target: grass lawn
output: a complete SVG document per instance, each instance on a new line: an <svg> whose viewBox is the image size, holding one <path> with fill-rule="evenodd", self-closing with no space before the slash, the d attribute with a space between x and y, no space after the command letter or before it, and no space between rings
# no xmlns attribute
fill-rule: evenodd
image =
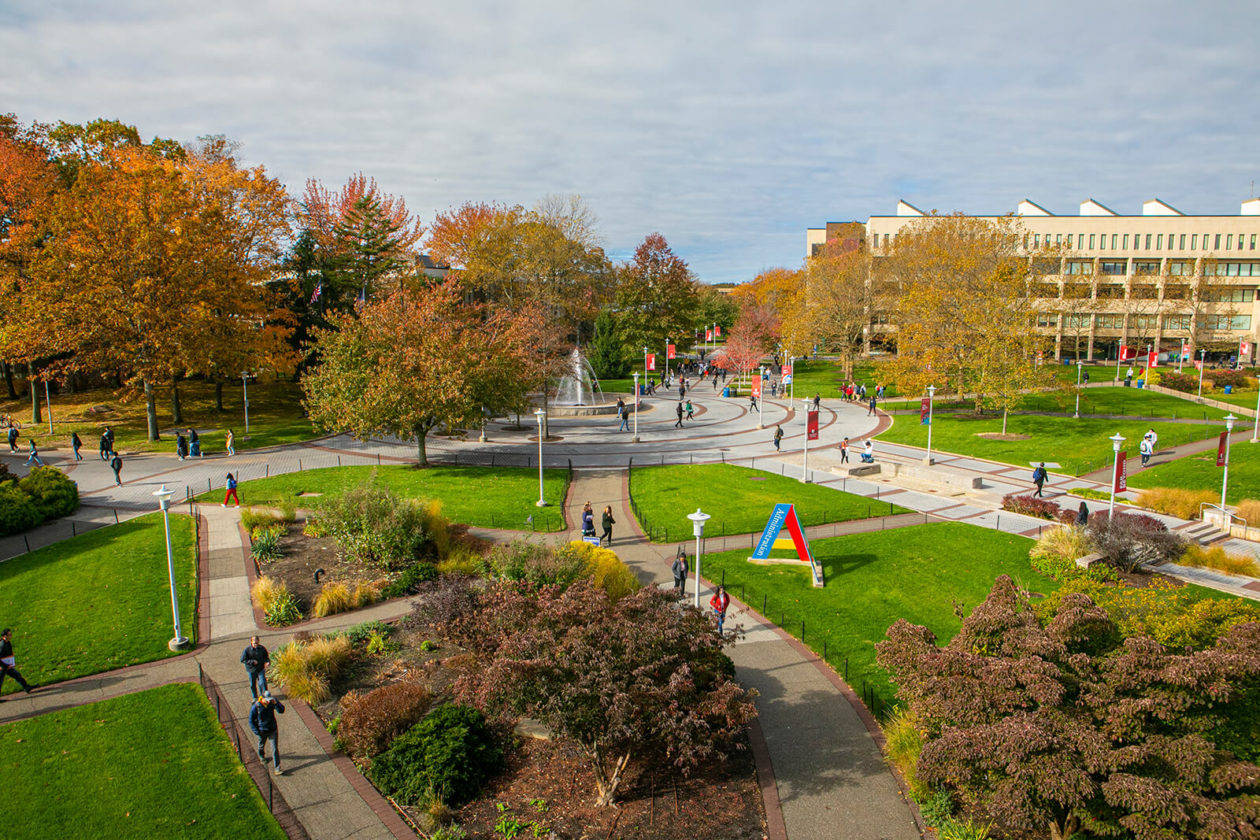
<svg viewBox="0 0 1260 840"><path fill-rule="evenodd" d="M799 398L807 398L819 393L824 398L835 398L840 396L840 389L849 381L842 376L843 367L837 362L826 360L807 361L802 359L794 363L795 395ZM856 363L853 368L853 381L859 384L866 384L869 392L873 391L877 384L889 385L887 395L894 396L898 393L885 367L879 362L864 361Z"/></svg>
<svg viewBox="0 0 1260 840"><path fill-rule="evenodd" d="M1081 389L1080 410L1082 414L1123 415L1139 418L1200 419L1221 419L1227 414L1225 410L1196 404L1188 400L1142 389L1111 386ZM1017 411L1072 413L1075 409L1075 388L1028 395ZM936 401L934 411L941 412L955 410L971 410L974 402L946 401ZM918 408L919 401L886 402L883 407L888 410Z"/></svg>
<svg viewBox="0 0 1260 840"><path fill-rule="evenodd" d="M445 514L454 522L477 526L529 530L526 519L533 516L533 530L556 531L564 529L561 507L568 490L568 471L563 469L545 470L545 497L550 506L542 509L535 506L538 496L538 474L536 469L503 467L435 466L421 469L410 465L367 465L314 469L245 482L238 486L243 504L274 505L286 496L305 493L338 494L367 482L372 477L397 494L408 497L441 500ZM318 507L318 498L300 499L301 507ZM203 498L220 502L221 491L212 491Z"/></svg>
<svg viewBox="0 0 1260 840"><path fill-rule="evenodd" d="M826 641L827 660L843 675L846 657L850 684L860 692L864 683L873 686L882 706L891 706L896 697L884 671L875 663L874 643L883 640L888 627L899 618L930 628L944 644L962 625L953 610L956 601L968 612L987 596L997 575L1006 574L1034 592L1049 593L1058 584L1032 570L1028 557L1033 540L962 523L934 523L869 533L823 539L811 542L812 553L824 565L826 584L821 590L812 586L807 568L757 565L747 562L747 550L702 557L702 575L712 581L724 580L730 590L759 612L766 602L767 617L800 639L802 620L805 624L805 643L821 656Z"/></svg>
<svg viewBox="0 0 1260 840"><path fill-rule="evenodd" d="M792 502L803 525L811 525L908 512L902 507L813 484L804 484L794 478L727 464L711 465L678 465L635 468L631 475L631 496L636 504L641 525L654 541L672 542L692 537L692 524L685 517L697 506L714 517L706 523L706 536L761 532L776 503Z"/></svg>
<svg viewBox="0 0 1260 840"><path fill-rule="evenodd" d="M1118 432L1127 438L1126 446L1132 457L1136 457L1138 441L1148 428L1155 428L1161 449L1214 436L1221 430L1218 426L1133 420L1114 420L1026 415L1010 415L1006 433L1014 435L1028 435L1027 439L1007 441L977 437L982 433L999 434L1002 430L1002 417L985 416L977 420L968 413L950 414L936 413L934 419L933 450L989 459L1025 467L1032 461L1059 462L1063 473L1079 475L1107 467L1111 462L1113 449L1109 437ZM926 442L928 426L919 423L915 415L896 417L892 427L880 435L880 440L924 447Z"/></svg>
<svg viewBox="0 0 1260 840"><path fill-rule="evenodd" d="M1209 392L1205 392L1204 397L1254 410L1257 405L1257 389L1242 389L1234 388L1231 394L1227 394L1221 389L1216 389ZM1196 392L1189 396L1198 396Z"/></svg>
<svg viewBox="0 0 1260 840"><path fill-rule="evenodd" d="M245 771L200 687L187 683L170 685L44 715L0 726L0 773L5 779L5 837L11 840L35 840L39 838L137 837L156 838L286 838Z"/></svg>
<svg viewBox="0 0 1260 840"><path fill-rule="evenodd" d="M41 685L175 655L166 646L173 634L163 521L157 512L116 525L107 526L0 563L0 592L4 593L0 623L13 629L18 668L31 685ZM171 516L172 544L184 636L195 642L197 589L193 521L186 515ZM5 680L5 693L19 690L15 681Z"/></svg>
<svg viewBox="0 0 1260 840"><path fill-rule="evenodd" d="M1219 496L1224 470L1216 465L1216 450L1214 446L1210 451L1188 456L1141 470L1132 469L1127 484L1134 488L1165 487L1212 491ZM1260 499L1260 444L1231 442L1229 481L1227 489L1227 501L1233 504L1245 499Z"/></svg>
<svg viewBox="0 0 1260 840"><path fill-rule="evenodd" d="M249 383L250 437L245 438L241 382L224 387L224 412L215 411L213 385L198 381L181 382L182 431L190 427L197 429L204 452L223 452L226 429L233 429L237 450L279 445L312 438L318 435L299 405L300 387L288 381L272 382L253 381ZM23 419L23 447L28 433L32 431L41 450L55 447L69 452L71 431L78 431L86 450L97 451L101 431L107 424L115 431L117 448L124 454L145 451L175 452L175 427L171 418L170 388L159 389L157 411L161 441L148 442L144 400L142 394L125 402L112 389L97 389L71 394L54 394L51 401L55 435L47 435L47 412L41 424L32 424L30 399L0 401L0 413Z"/></svg>

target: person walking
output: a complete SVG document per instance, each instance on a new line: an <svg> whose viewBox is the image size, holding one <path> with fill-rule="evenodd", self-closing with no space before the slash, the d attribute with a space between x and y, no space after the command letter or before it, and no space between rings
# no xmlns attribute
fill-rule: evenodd
<svg viewBox="0 0 1260 840"><path fill-rule="evenodd" d="M582 534L584 537L595 536L596 532L595 530L593 509L591 504L588 500L584 506L581 519L582 523Z"/></svg>
<svg viewBox="0 0 1260 840"><path fill-rule="evenodd" d="M601 521L602 529L601 544L605 544L611 547L612 539L612 529L615 522L611 506L607 504L603 511Z"/></svg>
<svg viewBox="0 0 1260 840"><path fill-rule="evenodd" d="M250 639L250 645L244 648L240 660L244 665L249 678L251 695L256 699L267 692L268 688L265 671L270 661L269 653L266 647L262 645L258 636L254 635Z"/></svg>
<svg viewBox="0 0 1260 840"><path fill-rule="evenodd" d="M690 399L685 402L686 415L685 419L690 420L694 420L694 408L692 403Z"/></svg>
<svg viewBox="0 0 1260 840"><path fill-rule="evenodd" d="M102 432L99 443L99 454L102 461L108 461L110 457L110 444L108 435L104 432Z"/></svg>
<svg viewBox="0 0 1260 840"><path fill-rule="evenodd" d="M116 452L116 448L115 433L110 426L106 426L103 433L107 440L107 452L111 455Z"/></svg>
<svg viewBox="0 0 1260 840"><path fill-rule="evenodd" d="M719 585L716 592L711 598L709 603L715 614L717 625L718 635L722 637L723 633L725 616L730 602L730 598L723 585Z"/></svg>
<svg viewBox="0 0 1260 840"><path fill-rule="evenodd" d="M120 475L123 464L121 457L117 453L113 453L112 458L109 463L115 477L116 486L122 486L122 483Z"/></svg>
<svg viewBox="0 0 1260 840"><path fill-rule="evenodd" d="M773 437L773 444L776 450L777 451L781 451L781 440L784 434L781 425L777 425Z"/></svg>
<svg viewBox="0 0 1260 840"><path fill-rule="evenodd" d="M226 434L225 440L227 455L230 457L235 455L234 438L234 432L230 427Z"/></svg>
<svg viewBox="0 0 1260 840"><path fill-rule="evenodd" d="M677 597L685 597L686 593L686 580L689 570L687 556L684 547L680 546L671 567L674 581L674 592Z"/></svg>
<svg viewBox="0 0 1260 840"><path fill-rule="evenodd" d="M1075 525L1078 527L1084 527L1088 524L1089 512L1086 502L1081 501L1075 519Z"/></svg>
<svg viewBox="0 0 1260 840"><path fill-rule="evenodd" d="M876 408L877 402L876 397L872 395L868 401L868 416L874 415L876 412Z"/></svg>
<svg viewBox="0 0 1260 840"><path fill-rule="evenodd" d="M813 399L813 409L816 411L820 409L821 395L818 393L816 393Z"/></svg>
<svg viewBox="0 0 1260 840"><path fill-rule="evenodd" d="M750 394L750 411L758 411L758 406L756 396Z"/></svg>
<svg viewBox="0 0 1260 840"><path fill-rule="evenodd" d="M176 452L177 456L181 461L186 459L188 452L188 445L186 439L181 432L177 432L176 445Z"/></svg>
<svg viewBox="0 0 1260 840"><path fill-rule="evenodd" d="M250 709L249 720L250 728L258 738L258 756L266 764L266 743L271 740L272 748L272 758L275 771L283 776L278 745L278 727L275 715L285 713L285 707L280 701L272 696L269 691L264 691L260 697L256 698Z"/></svg>
<svg viewBox="0 0 1260 840"><path fill-rule="evenodd" d="M848 463L849 459L848 454L849 442L849 438L845 437L839 445L840 457L840 463Z"/></svg>
<svg viewBox="0 0 1260 840"><path fill-rule="evenodd" d="M15 454L19 452L17 444L19 433L17 428L10 419L7 431L7 436L10 452Z"/></svg>
<svg viewBox="0 0 1260 840"><path fill-rule="evenodd" d="M238 508L240 503L237 491L237 479L229 472L226 477L226 492L224 501L221 506L226 508L229 500L233 500Z"/></svg>
<svg viewBox="0 0 1260 840"><path fill-rule="evenodd" d="M683 428L684 408L683 403L679 401L676 407L676 412L677 418L673 428Z"/></svg>
<svg viewBox="0 0 1260 840"><path fill-rule="evenodd" d="M1043 498L1043 491L1044 485L1048 477L1048 474L1045 468L1045 463L1042 462L1034 469L1032 479L1036 489L1033 497Z"/></svg>
<svg viewBox="0 0 1260 840"><path fill-rule="evenodd" d="M34 438L29 438L29 452L28 459L24 462L24 466L31 465L33 461L34 463L44 467L44 463L39 456L37 446Z"/></svg>
<svg viewBox="0 0 1260 840"><path fill-rule="evenodd" d="M619 431L630 431L629 419L629 415L626 404L622 398L618 398L617 405L617 412L619 420Z"/></svg>
<svg viewBox="0 0 1260 840"><path fill-rule="evenodd" d="M1144 437L1139 444L1139 450L1141 458L1141 466L1146 467L1153 453L1153 449L1149 437Z"/></svg>
<svg viewBox="0 0 1260 840"><path fill-rule="evenodd" d="M28 695L35 690L28 684L16 667L16 662L11 639L11 628L4 628L0 635L0 689L2 689L4 680L7 676L12 676Z"/></svg>
<svg viewBox="0 0 1260 840"><path fill-rule="evenodd" d="M193 457L201 458L202 454L199 436L194 428L188 428L189 453Z"/></svg>
<svg viewBox="0 0 1260 840"><path fill-rule="evenodd" d="M1158 435L1153 428L1149 428L1145 434L1144 439L1149 440L1152 456L1157 450Z"/></svg>
<svg viewBox="0 0 1260 840"><path fill-rule="evenodd" d="M82 444L82 440L75 430L71 436L71 443L75 461L82 461L83 457L81 456L80 451Z"/></svg>

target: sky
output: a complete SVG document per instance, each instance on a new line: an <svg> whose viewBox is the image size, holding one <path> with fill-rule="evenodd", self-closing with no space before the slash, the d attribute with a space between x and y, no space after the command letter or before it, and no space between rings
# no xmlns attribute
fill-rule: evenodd
<svg viewBox="0 0 1260 840"><path fill-rule="evenodd" d="M801 264L807 226L893 213L899 197L925 210L1004 213L1026 196L1055 213L1076 213L1079 202L1092 196L1123 215L1156 195L1186 213L1236 214L1260 175L1260 62L1255 61L1260 2L956 2L558 2L184 2L0 0L0 110L27 120L78 122L105 115L137 126L143 135L187 139L223 133L241 142L244 161L264 165L298 196L307 177L335 186L359 170L371 175L423 219L469 200L531 205L547 194L580 194L599 217L602 243L614 258L625 259L646 234L659 230L705 282L740 282L769 267Z"/></svg>

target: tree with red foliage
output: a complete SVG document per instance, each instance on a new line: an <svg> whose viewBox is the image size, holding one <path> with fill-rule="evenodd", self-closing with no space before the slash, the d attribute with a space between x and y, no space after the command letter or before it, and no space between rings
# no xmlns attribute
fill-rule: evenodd
<svg viewBox="0 0 1260 840"><path fill-rule="evenodd" d="M1082 830L1100 836L1131 836L1138 840L1260 838L1260 768L1219 748L1212 739L1227 705L1254 695L1260 680L1260 623L1239 624L1229 629L1210 649L1174 653L1146 636L1123 639L1109 615L1081 593L1064 597L1043 627L1023 591L1004 575L944 648L928 629L899 619L877 646L879 663L889 671L925 739L915 772L921 781L951 793L959 805L1015 836L1036 836L1047 831L1053 840L1063 840Z"/></svg>

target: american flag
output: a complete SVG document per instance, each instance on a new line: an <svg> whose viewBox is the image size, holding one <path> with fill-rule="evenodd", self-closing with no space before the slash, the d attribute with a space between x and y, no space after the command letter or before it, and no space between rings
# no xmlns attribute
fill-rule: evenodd
<svg viewBox="0 0 1260 840"><path fill-rule="evenodd" d="M322 296L322 281L316 283L317 284L310 299L310 303L313 304L317 302Z"/></svg>

